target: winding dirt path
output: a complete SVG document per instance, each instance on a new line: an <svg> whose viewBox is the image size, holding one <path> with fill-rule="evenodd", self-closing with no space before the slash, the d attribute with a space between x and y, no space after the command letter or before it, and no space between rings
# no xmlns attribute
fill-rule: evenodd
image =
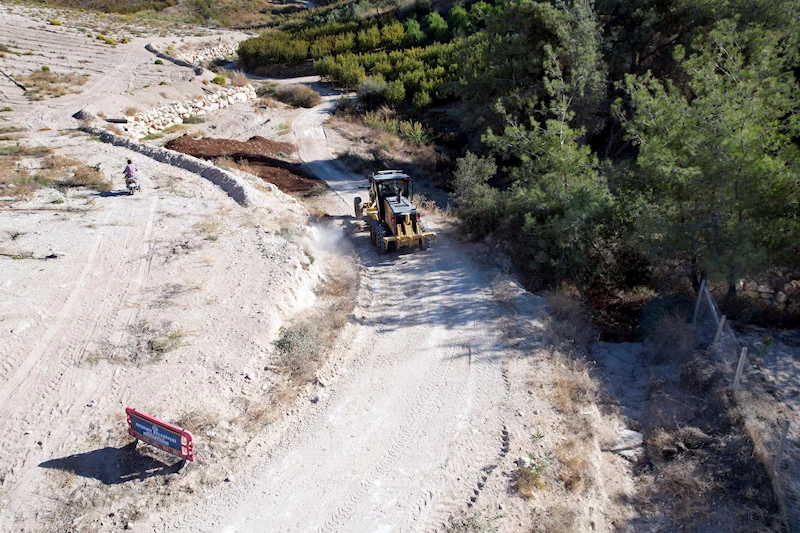
<svg viewBox="0 0 800 533"><path fill-rule="evenodd" d="M453 513L479 500L480 491L507 451L504 446L505 420L512 413L506 404L507 386L502 369L502 350L496 336L496 321L503 313L491 299L490 282L456 245L443 238L430 250L377 257L364 236L358 238L370 285L372 305L355 311L361 324L348 353L340 355L336 380L321 391L321 399L294 422L288 423L277 441L246 471L212 491L206 502L190 510L178 522L153 524L168 531L281 532L322 531L326 532L439 531ZM343 201L329 207L331 215L348 216L363 179L342 170L329 152L322 123L334 104L331 100L298 116L292 125L301 158L316 175L326 180Z"/></svg>

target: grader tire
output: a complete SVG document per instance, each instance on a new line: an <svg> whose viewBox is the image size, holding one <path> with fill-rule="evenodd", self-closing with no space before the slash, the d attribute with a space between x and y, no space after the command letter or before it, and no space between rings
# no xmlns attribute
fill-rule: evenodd
<svg viewBox="0 0 800 533"><path fill-rule="evenodd" d="M384 255L387 251L387 247L386 243L384 239L386 235L386 229L381 225L377 225L375 233L375 242L376 250L379 255Z"/></svg>
<svg viewBox="0 0 800 533"><path fill-rule="evenodd" d="M362 202L360 197L355 197L354 202L354 208L355 218L359 220L362 216L361 202Z"/></svg>
<svg viewBox="0 0 800 533"><path fill-rule="evenodd" d="M371 218L368 220L368 224L370 236L370 241L373 246L376 244L376 236L375 238L376 233L377 223L378 222Z"/></svg>
<svg viewBox="0 0 800 533"><path fill-rule="evenodd" d="M432 238L421 238L419 245L420 250L425 250L429 249L432 242ZM421 233L427 232L427 228L420 222L418 226Z"/></svg>

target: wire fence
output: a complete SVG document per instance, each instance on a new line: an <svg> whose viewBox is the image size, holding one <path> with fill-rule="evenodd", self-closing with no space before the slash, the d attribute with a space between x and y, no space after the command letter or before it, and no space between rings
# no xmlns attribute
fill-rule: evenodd
<svg viewBox="0 0 800 533"><path fill-rule="evenodd" d="M792 407L787 405L773 405L770 420L764 423L763 417L746 415L758 412L763 414L763 401L766 397L771 402L784 403L764 388L763 373L759 373L751 360L756 354L747 355L749 349L737 336L703 280L698 295L692 321L699 333L709 339L712 331L714 335L709 347L709 353L724 370L724 374L730 381L730 393L736 405L742 407L746 428L752 439L756 453L764 463L769 476L788 532L800 532L800 464L794 460L787 460L787 455L794 459L798 450L797 430L800 425ZM757 402L760 409L754 408Z"/></svg>

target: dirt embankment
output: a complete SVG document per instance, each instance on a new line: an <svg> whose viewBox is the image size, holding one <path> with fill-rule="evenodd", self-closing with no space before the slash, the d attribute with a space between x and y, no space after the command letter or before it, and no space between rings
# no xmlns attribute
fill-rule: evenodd
<svg viewBox="0 0 800 533"><path fill-rule="evenodd" d="M292 144L273 141L259 136L255 136L246 141L215 138L193 138L187 135L168 142L164 147L182 153L232 166L255 175L277 186L281 191L298 196L307 194L316 187L326 187L323 181L316 178L303 175L299 165L281 160L274 156L293 154L297 148Z"/></svg>

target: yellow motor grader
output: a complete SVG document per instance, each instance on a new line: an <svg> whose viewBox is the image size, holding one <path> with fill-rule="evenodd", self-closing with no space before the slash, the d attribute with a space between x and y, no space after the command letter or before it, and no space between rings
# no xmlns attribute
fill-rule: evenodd
<svg viewBox="0 0 800 533"><path fill-rule="evenodd" d="M411 202L413 195L413 181L409 176L398 170L383 170L372 175L369 180L369 201L364 204L359 196L354 199L355 218L367 217L371 240L379 254L405 247L416 246L425 251L436 240L436 234L427 229L421 219L419 211Z"/></svg>

